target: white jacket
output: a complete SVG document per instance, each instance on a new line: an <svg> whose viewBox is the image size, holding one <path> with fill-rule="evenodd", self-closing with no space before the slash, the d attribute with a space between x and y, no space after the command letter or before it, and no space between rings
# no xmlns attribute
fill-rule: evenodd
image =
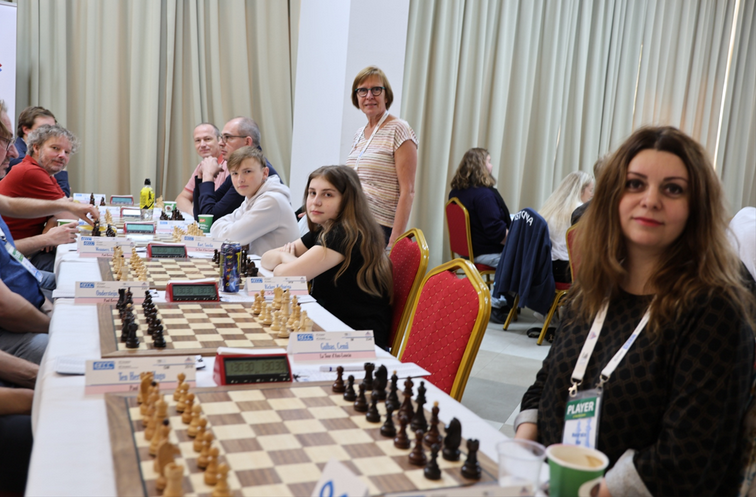
<svg viewBox="0 0 756 497"><path fill-rule="evenodd" d="M210 233L213 238L221 240L236 241L243 245L250 244L249 253L260 255L271 249L282 246L287 243L294 241L300 237L295 214L290 203L290 191L288 187L282 184L278 176L274 175L268 177L253 197L245 199L241 206L232 213L213 222Z"/></svg>

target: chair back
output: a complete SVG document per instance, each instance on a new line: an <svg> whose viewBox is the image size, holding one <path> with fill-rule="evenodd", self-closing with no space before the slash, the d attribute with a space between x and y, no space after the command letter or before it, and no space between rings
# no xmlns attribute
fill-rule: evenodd
<svg viewBox="0 0 756 497"><path fill-rule="evenodd" d="M403 362L414 362L432 374L429 381L458 401L461 399L490 316L490 294L479 273L469 261L458 258L432 269L424 278L412 306L412 311L399 358ZM464 271L465 278L457 278L457 271Z"/></svg>
<svg viewBox="0 0 756 497"><path fill-rule="evenodd" d="M392 355L397 356L400 348L410 312L411 304L428 266L429 254L429 249L421 229L412 228L396 239L389 256L392 262L393 280L393 315L389 343Z"/></svg>
<svg viewBox="0 0 756 497"><path fill-rule="evenodd" d="M576 277L579 263L579 255L576 250L575 243L578 224L570 226L566 233L566 240L572 281L574 282Z"/></svg>
<svg viewBox="0 0 756 497"><path fill-rule="evenodd" d="M446 219L449 236L450 247L452 255L457 254L472 261L474 260L469 215L468 211L457 197L452 197L446 204L445 210L446 214Z"/></svg>

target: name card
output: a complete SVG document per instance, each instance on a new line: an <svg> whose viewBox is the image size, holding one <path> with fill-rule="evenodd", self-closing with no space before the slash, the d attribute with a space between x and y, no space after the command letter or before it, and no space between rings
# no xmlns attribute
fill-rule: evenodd
<svg viewBox="0 0 756 497"><path fill-rule="evenodd" d="M122 288L130 288L133 294L134 304L144 302L145 291L149 290L149 283L136 281L100 281L98 282L76 282L74 296L76 304L107 303L113 303L117 302L119 297L118 290Z"/></svg>
<svg viewBox="0 0 756 497"><path fill-rule="evenodd" d="M120 238L100 236L101 237L85 236L79 236L77 242L77 251L81 257L112 257L116 246L122 247L125 255L130 255L134 246L134 241L126 239Z"/></svg>
<svg viewBox="0 0 756 497"><path fill-rule="evenodd" d="M75 202L86 204L90 204L91 193L73 193L72 197ZM107 201L105 194L94 193L95 201L95 205L98 207L104 198Z"/></svg>
<svg viewBox="0 0 756 497"><path fill-rule="evenodd" d="M159 382L161 390L166 394L168 389L175 389L178 383L178 373L184 373L186 382L193 388L196 384L195 356L166 356L164 357L144 357L122 358L107 360L86 360L85 381L85 394L99 394L109 392L117 392L138 391L141 384L140 372L152 372L154 381Z"/></svg>
<svg viewBox="0 0 756 497"><path fill-rule="evenodd" d="M369 487L362 481L346 466L334 458L331 458L324 468L320 479L311 493L311 497L341 497L345 496L354 497L365 497L369 495Z"/></svg>
<svg viewBox="0 0 756 497"><path fill-rule="evenodd" d="M187 230L185 229L195 221L192 220L177 221L167 220L159 220L158 218L156 231L159 233L173 233L175 227L178 227L183 230Z"/></svg>
<svg viewBox="0 0 756 497"><path fill-rule="evenodd" d="M308 295L307 281L305 276L293 276L291 277L251 277L246 279L245 284L245 288L248 295L258 294L261 290L265 290L265 297L273 297L275 288L288 289L291 295Z"/></svg>
<svg viewBox="0 0 756 497"><path fill-rule="evenodd" d="M315 361L332 362L336 360L373 358L376 356L373 330L364 330L362 331L334 332L298 332L290 334L287 352L294 359L300 361Z"/></svg>
<svg viewBox="0 0 756 497"><path fill-rule="evenodd" d="M218 240L208 237L200 237L189 235L185 235L181 237L182 243L186 245L188 251L199 252L214 252L214 250L220 250L223 241Z"/></svg>
<svg viewBox="0 0 756 497"><path fill-rule="evenodd" d="M106 225L105 220L106 213L109 211L114 221L120 220L121 216L121 208L116 206L99 206L98 208L100 212L100 221L101 225Z"/></svg>

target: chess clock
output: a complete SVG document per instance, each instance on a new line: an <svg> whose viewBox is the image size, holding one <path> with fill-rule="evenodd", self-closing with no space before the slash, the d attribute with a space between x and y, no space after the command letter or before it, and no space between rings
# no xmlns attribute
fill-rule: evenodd
<svg viewBox="0 0 756 497"><path fill-rule="evenodd" d="M154 222L132 222L128 221L124 223L124 233L129 234L155 234L155 226Z"/></svg>
<svg viewBox="0 0 756 497"><path fill-rule="evenodd" d="M141 209L137 208L127 207L121 207L121 217L124 221L138 221L142 220Z"/></svg>
<svg viewBox="0 0 756 497"><path fill-rule="evenodd" d="M147 256L153 258L187 258L187 250L185 245L181 244L163 244L149 243L147 246Z"/></svg>
<svg viewBox="0 0 756 497"><path fill-rule="evenodd" d="M280 352L267 351L260 353L256 352L244 353L222 353L220 349L215 359L213 378L217 385L234 385L279 382L291 382L293 377L288 356L282 348Z"/></svg>
<svg viewBox="0 0 756 497"><path fill-rule="evenodd" d="M165 299L170 302L194 302L198 301L209 302L219 302L219 294L217 281L174 281L166 283Z"/></svg>
<svg viewBox="0 0 756 497"><path fill-rule="evenodd" d="M110 204L116 206L130 205L134 205L134 199L132 195L111 195L110 200Z"/></svg>

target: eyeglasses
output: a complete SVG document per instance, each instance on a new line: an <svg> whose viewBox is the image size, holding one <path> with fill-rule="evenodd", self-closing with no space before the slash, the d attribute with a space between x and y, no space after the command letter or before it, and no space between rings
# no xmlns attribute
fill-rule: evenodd
<svg viewBox="0 0 756 497"><path fill-rule="evenodd" d="M220 137L222 141L227 142L229 139L234 138L246 138L246 136L238 135L222 134Z"/></svg>
<svg viewBox="0 0 756 497"><path fill-rule="evenodd" d="M13 138L11 138L11 140L7 142L7 145L5 145L5 149L6 153L9 151L12 146L13 146L14 142ZM4 142L4 140L0 140L0 143Z"/></svg>
<svg viewBox="0 0 756 497"><path fill-rule="evenodd" d="M385 88L381 86L377 86L369 89L361 87L354 90L358 97L365 98L370 90L373 96L377 97L382 93Z"/></svg>

